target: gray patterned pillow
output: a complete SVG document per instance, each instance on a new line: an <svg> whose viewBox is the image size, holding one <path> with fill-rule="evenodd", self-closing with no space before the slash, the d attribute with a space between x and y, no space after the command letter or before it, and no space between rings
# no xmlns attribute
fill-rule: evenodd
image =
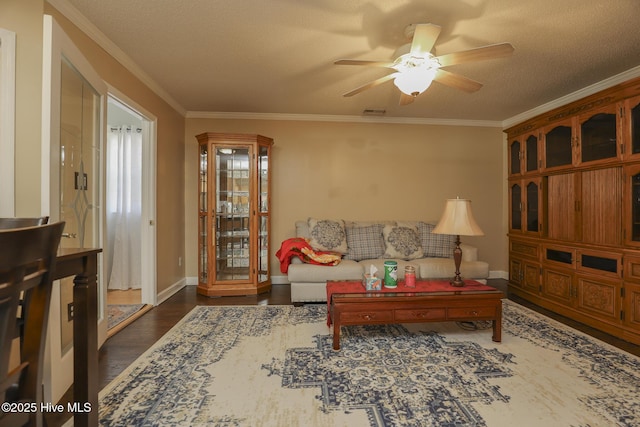
<svg viewBox="0 0 640 427"><path fill-rule="evenodd" d="M345 227L348 251L344 258L357 261L368 259L374 259L382 257L385 251L385 246L382 232L383 228L383 224L373 224L368 226L352 227Z"/></svg>
<svg viewBox="0 0 640 427"><path fill-rule="evenodd" d="M453 252L455 245L456 236L441 234L433 234L432 231L435 227L435 225L422 222L418 222L417 227L425 257L453 258Z"/></svg>
<svg viewBox="0 0 640 427"><path fill-rule="evenodd" d="M342 220L319 220L312 218L308 218L310 240L309 243L314 250L323 251L331 251L343 254L347 252L347 244L344 223Z"/></svg>
<svg viewBox="0 0 640 427"><path fill-rule="evenodd" d="M424 257L423 251L416 227L406 224L399 223L395 226L387 225L382 229L386 248L383 258L390 258L410 260Z"/></svg>

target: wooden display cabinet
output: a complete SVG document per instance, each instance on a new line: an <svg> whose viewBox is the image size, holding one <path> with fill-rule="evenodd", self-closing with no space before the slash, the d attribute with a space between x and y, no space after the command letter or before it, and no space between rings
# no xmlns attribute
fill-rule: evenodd
<svg viewBox="0 0 640 427"><path fill-rule="evenodd" d="M507 129L509 213L509 291L534 303L618 337L640 344L640 78L636 78L545 113ZM537 230L531 220L538 216ZM537 165L532 159L538 153Z"/></svg>
<svg viewBox="0 0 640 427"><path fill-rule="evenodd" d="M271 208L270 169L272 139L259 135L212 133L196 135L199 145L199 189L198 248L199 252L198 293L207 296L251 295L269 291L271 287L269 259L270 249L270 214Z"/></svg>

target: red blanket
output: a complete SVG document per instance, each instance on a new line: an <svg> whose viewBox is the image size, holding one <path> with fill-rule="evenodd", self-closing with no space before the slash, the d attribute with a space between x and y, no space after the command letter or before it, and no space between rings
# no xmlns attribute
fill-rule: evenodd
<svg viewBox="0 0 640 427"><path fill-rule="evenodd" d="M288 239L282 242L280 249L275 253L280 262L280 269L282 273L287 273L292 257L299 257L303 262L312 264L333 266L339 264L341 260L341 255L335 252L323 251L314 251L306 239L297 237Z"/></svg>

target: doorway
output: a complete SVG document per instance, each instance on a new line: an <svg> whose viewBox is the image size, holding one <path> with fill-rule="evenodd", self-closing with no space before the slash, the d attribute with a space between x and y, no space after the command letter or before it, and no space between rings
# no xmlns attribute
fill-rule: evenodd
<svg viewBox="0 0 640 427"><path fill-rule="evenodd" d="M156 304L155 273L155 234L154 230L155 182L151 171L155 170L155 150L151 149L154 122L122 99L109 94L107 110L106 164L105 267L105 281L107 288L108 336L112 335L134 320Z"/></svg>

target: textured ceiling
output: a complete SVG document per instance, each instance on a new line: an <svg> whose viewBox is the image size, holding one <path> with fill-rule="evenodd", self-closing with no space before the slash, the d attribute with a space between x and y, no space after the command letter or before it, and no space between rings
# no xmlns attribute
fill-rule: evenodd
<svg viewBox="0 0 640 427"><path fill-rule="evenodd" d="M98 28L187 112L209 112L305 114L360 116L364 109L382 109L390 117L503 121L640 65L640 1L632 0L234 0L66 0ZM336 59L393 60L395 49L405 43L404 28L411 23L435 23L443 28L432 52L437 55L507 41L516 48L513 57L451 66L448 70L484 83L484 88L470 94L435 83L409 106L398 106L399 93L391 81L347 99L341 94L389 73L388 69L333 65ZM65 0L50 1L55 6Z"/></svg>

